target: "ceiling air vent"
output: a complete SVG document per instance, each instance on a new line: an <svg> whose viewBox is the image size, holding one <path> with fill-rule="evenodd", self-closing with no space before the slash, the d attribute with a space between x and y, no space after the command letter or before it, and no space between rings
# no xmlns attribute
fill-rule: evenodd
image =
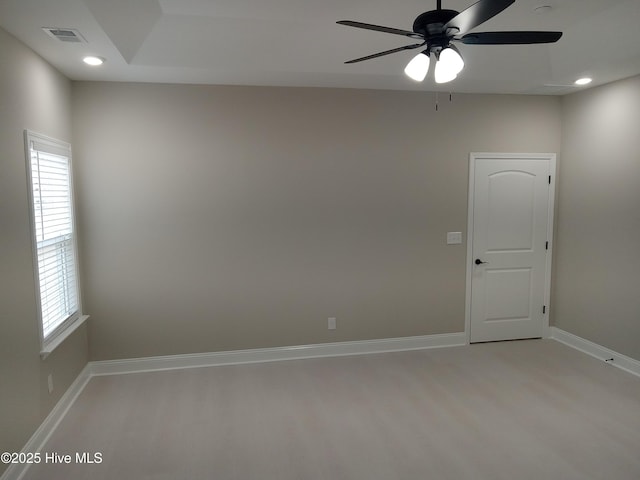
<svg viewBox="0 0 640 480"><path fill-rule="evenodd" d="M87 43L78 30L69 28L43 27L43 31L53 38L63 42L70 43Z"/></svg>

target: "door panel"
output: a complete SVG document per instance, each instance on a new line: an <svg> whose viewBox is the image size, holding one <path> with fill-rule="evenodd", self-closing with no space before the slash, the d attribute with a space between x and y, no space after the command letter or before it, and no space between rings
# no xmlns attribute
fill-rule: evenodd
<svg viewBox="0 0 640 480"><path fill-rule="evenodd" d="M513 171L506 171L488 175L487 236L487 251L529 250L533 248L533 234L535 223L533 204L535 197L535 176L527 172Z"/></svg>
<svg viewBox="0 0 640 480"><path fill-rule="evenodd" d="M543 333L544 307L546 280L549 202L550 190L549 185L550 161L546 159L477 158L475 163L473 185L472 259L470 317L470 342L476 342L541 337ZM476 264L476 259L484 263Z"/></svg>
<svg viewBox="0 0 640 480"><path fill-rule="evenodd" d="M531 314L530 291L531 293L532 272L530 268L521 268L519 269L487 269L485 273L486 297L486 322L529 318Z"/></svg>

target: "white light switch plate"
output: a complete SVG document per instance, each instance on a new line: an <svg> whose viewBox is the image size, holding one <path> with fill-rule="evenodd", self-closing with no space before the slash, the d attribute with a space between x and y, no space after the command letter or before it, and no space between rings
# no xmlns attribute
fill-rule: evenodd
<svg viewBox="0 0 640 480"><path fill-rule="evenodd" d="M462 232L448 232L447 235L447 244L450 245L462 244Z"/></svg>

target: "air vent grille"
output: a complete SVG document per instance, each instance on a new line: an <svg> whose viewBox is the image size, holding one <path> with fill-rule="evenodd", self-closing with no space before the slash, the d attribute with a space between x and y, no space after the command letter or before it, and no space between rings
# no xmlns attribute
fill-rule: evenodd
<svg viewBox="0 0 640 480"><path fill-rule="evenodd" d="M83 37L78 30L70 28L47 27L43 27L43 30L51 37L60 41L67 43L87 43Z"/></svg>

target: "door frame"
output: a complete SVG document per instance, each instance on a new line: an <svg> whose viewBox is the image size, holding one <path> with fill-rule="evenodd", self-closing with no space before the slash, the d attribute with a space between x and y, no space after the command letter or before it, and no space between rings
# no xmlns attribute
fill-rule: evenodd
<svg viewBox="0 0 640 480"><path fill-rule="evenodd" d="M552 335L549 323L551 288L551 280L554 232L554 206L556 187L556 153L503 153L471 152L469 156L469 179L468 202L466 274L465 324L466 343L470 344L471 298L472 279L473 237L475 182L475 166L477 160L486 159L537 160L544 160L549 161L549 173L551 177L551 182L549 192L548 215L548 222L547 227L549 246L546 259L545 272L544 303L546 307L546 311L543 316L543 338L548 338Z"/></svg>

